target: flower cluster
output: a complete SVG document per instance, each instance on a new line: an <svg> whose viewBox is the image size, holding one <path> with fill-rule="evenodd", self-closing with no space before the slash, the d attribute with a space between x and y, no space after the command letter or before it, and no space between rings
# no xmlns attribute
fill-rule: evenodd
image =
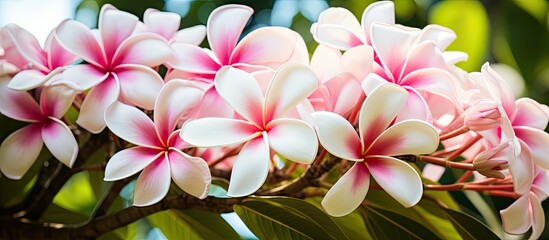
<svg viewBox="0 0 549 240"><path fill-rule="evenodd" d="M345 172L325 194L321 205L329 215L342 216L354 211L366 197L372 177L379 186L406 208L419 203L425 189L421 175L429 175L427 168L422 171L408 161L411 154L414 160L478 173L466 189L479 189L489 194L517 198L516 202L501 212L504 230L511 234L521 234L532 228L532 239L538 238L546 223L540 202L549 197L549 134L545 131L549 117L549 107L528 98L516 99L505 80L486 63L479 72L467 73L454 65L467 59L466 53L445 50L457 35L443 26L429 25L420 30L395 24L393 2L377 2L367 7L360 22L345 8L325 9L311 28L312 37L320 44L310 58L302 36L289 29L280 27L262 27L240 37L254 10L242 5L222 5L210 14L207 24L179 30L180 16L151 9L146 11L142 22L135 16L107 4L100 11L98 29L91 29L75 20L66 20L53 30L43 46L27 31L13 24L0 29L0 113L13 119L31 123L7 136L0 148L0 171L6 178L21 179L36 160L44 144L53 156L68 167L73 165L78 155L77 133L84 131L97 134L108 129L118 141L123 141L122 148L107 161L104 181L114 181L132 176L140 172L135 189L134 206L148 206L167 196L172 181L185 192L198 198L207 198L212 178L210 171L219 161L218 155L224 156L224 167L231 171L228 193L230 197L248 196L260 190L272 170L285 163L303 167L325 161L329 155L341 159ZM68 119L67 112L72 109L78 112L77 120ZM209 48L199 47L206 36ZM509 191L498 190L502 186L512 186Z"/></svg>

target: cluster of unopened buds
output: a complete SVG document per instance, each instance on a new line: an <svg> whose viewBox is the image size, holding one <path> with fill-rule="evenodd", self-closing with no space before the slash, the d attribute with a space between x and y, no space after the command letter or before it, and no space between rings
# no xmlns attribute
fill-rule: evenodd
<svg viewBox="0 0 549 240"><path fill-rule="evenodd" d="M1 28L0 34L0 113L10 118L30 123L6 137L0 148L0 170L4 177L19 180L34 163L44 145L55 158L70 168L75 163L79 150L78 135L86 132L98 134L107 130L118 150L106 163L104 181L116 181L140 173L135 187L134 206L153 205L165 197L172 181L185 192L198 198L207 198L212 178L211 169L220 168L231 171L228 197L240 197L253 194L263 186L270 172L284 165L290 169L304 168L335 157L349 168L323 197L322 206L331 216L343 216L355 210L366 198L372 176L380 187L405 207L412 207L421 200L424 191L472 190L516 199L514 203L500 212L504 230L511 234L522 234L532 228L532 239L538 238L546 224L541 203L549 194L549 134L545 132L549 117L549 107L528 98L516 99L505 80L486 63L479 72L467 73L454 65L467 59L467 54L445 50L456 37L454 32L442 26L431 25L418 29L395 24L393 2L377 2L367 7L360 22L346 9L332 8L325 10L311 28L312 35L319 45L310 58L303 38L292 30L280 27L262 27L240 36L253 12L251 8L240 5L221 6L210 14L207 24L179 30L180 18L177 14L152 10L146 11L141 23L137 17L106 4L101 8L97 30L73 20L66 20L53 30L42 47L31 33L13 24ZM419 171L416 162L466 170L453 185L426 184L421 178L437 175L426 168ZM199 47L206 36L210 48ZM68 117L67 111L78 112L77 118Z"/></svg>

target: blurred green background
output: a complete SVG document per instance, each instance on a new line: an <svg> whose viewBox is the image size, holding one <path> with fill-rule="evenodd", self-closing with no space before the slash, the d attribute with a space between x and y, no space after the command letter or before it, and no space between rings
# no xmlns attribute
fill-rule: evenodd
<svg viewBox="0 0 549 240"><path fill-rule="evenodd" d="M453 29L458 37L448 50L465 51L469 56L469 60L457 65L468 71L480 71L480 67L484 62L501 63L507 66L496 66L502 71L507 71L504 77L511 81L517 96L527 96L545 104L549 104L549 3L545 0L519 0L511 1L489 0L480 1L468 0L445 1L427 0L395 0L396 14L396 22L403 25L421 28L432 22ZM0 0L0 27L13 21L35 34L42 41L52 28L63 18L71 17L83 22L91 27L96 27L98 11L103 4L110 3L122 10L130 12L141 18L148 7L177 13L182 16L181 27L187 27L199 24L206 24L207 19L212 10L221 5L232 3L244 4L254 8L255 12L244 32L260 27L272 25L289 27L300 33L306 42L311 54L318 44L314 41L309 31L311 24L316 21L319 13L329 7L343 7L349 9L359 20L363 11L373 0L305 0L299 1L287 0L249 1L195 0L24 0ZM66 188L76 187L81 193L78 198L59 195L55 203L70 209L72 204L75 211L88 212L95 202L92 190L85 177L76 178ZM0 142L8 134L22 125L0 116L3 130L0 134ZM489 203L499 209L507 207L512 201L508 199L495 198ZM7 196L6 186L13 188L15 182L4 179L0 183L2 190L2 196ZM471 204L461 192L453 195L464 205L475 211ZM547 224L542 239L549 239L549 231ZM544 208L548 219L549 201L544 201ZM444 180L453 181L446 176ZM202 46L208 46L206 40ZM95 176L100 180L102 176Z"/></svg>

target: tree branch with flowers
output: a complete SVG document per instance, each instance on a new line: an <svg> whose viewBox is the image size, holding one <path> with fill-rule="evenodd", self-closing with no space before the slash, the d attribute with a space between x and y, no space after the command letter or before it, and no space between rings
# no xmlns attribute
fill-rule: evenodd
<svg viewBox="0 0 549 240"><path fill-rule="evenodd" d="M541 203L549 194L549 134L545 132L549 118L549 107L529 98L516 99L504 78L485 63L479 72L468 73L454 65L467 59L466 53L445 50L456 37L452 30L438 25L429 25L420 30L395 24L393 3L384 1L371 4L365 9L360 22L345 8L328 8L311 27L311 33L318 45L311 58L302 37L291 29L280 27L262 27L240 36L253 10L245 5L227 5L219 7L210 14L207 24L179 30L180 18L177 14L148 9L141 23L137 17L107 4L101 8L97 30L73 20L66 20L53 30L43 46L27 31L14 24L0 28L0 114L23 123L20 129L11 130L0 145L0 169L2 177L22 186L1 211L1 238L82 239L104 237L131 238L138 226L157 227L169 238L183 238L177 231L187 232L186 238L240 238L218 214L235 212L257 238L363 239L368 238L503 238L503 233L485 226L483 219L469 214L451 197L450 191L475 192L487 196L508 198L515 202L499 212L503 232L537 240L545 227L544 210ZM59 205L60 189L82 173L99 177L98 197L87 215ZM437 171L452 171L458 175L452 184L437 183ZM198 46L207 37L209 49Z"/></svg>

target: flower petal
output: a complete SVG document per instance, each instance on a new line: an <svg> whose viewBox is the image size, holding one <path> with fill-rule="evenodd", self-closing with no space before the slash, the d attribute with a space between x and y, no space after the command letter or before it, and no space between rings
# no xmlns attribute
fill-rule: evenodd
<svg viewBox="0 0 549 240"><path fill-rule="evenodd" d="M18 73L9 81L8 86L11 89L21 91L25 91L36 88L41 85L49 79L43 72L35 69L28 69Z"/></svg>
<svg viewBox="0 0 549 240"><path fill-rule="evenodd" d="M300 62L304 64L308 64L308 53L305 46L303 38L295 31L281 27L262 27L251 32L244 37L238 44L234 50L230 58L230 64L241 63L252 65L266 66L274 69L287 62ZM303 59L304 50L307 54L306 59Z"/></svg>
<svg viewBox="0 0 549 240"><path fill-rule="evenodd" d="M416 90L420 91L424 91L435 94L450 100L453 104L459 102L457 99L457 94L456 89L458 89L457 85L459 84L457 81L448 71L440 69L434 68L424 68L412 72L406 75L402 80L399 85L407 86Z"/></svg>
<svg viewBox="0 0 549 240"><path fill-rule="evenodd" d="M225 5L215 9L209 16L207 24L207 34L210 47L222 64L228 64L230 57L246 24L253 13L253 9L247 6L241 5Z"/></svg>
<svg viewBox="0 0 549 240"><path fill-rule="evenodd" d="M513 177L513 181L514 191L518 194L525 194L530 191L534 180L534 164L530 150L523 141L519 141L521 149L519 155L514 160L514 156L510 156L509 167L509 171ZM516 148L514 144L509 145ZM518 152L515 149L514 152Z"/></svg>
<svg viewBox="0 0 549 240"><path fill-rule="evenodd" d="M161 90L155 103L154 114L154 118L156 129L159 135L160 139L168 139L169 135L172 133L183 114L197 103L201 98L203 94L202 90L185 81L175 79L168 82Z"/></svg>
<svg viewBox="0 0 549 240"><path fill-rule="evenodd" d="M181 18L177 13L169 12L162 12L152 8L146 10L144 14L143 21L146 25L148 30L162 36L167 40L171 39L175 32L179 29Z"/></svg>
<svg viewBox="0 0 549 240"><path fill-rule="evenodd" d="M413 47L406 58L405 66L403 68L402 72L397 79L401 79L413 72L417 70L428 68L433 68L446 69L447 65L444 59L440 50L437 46L434 41L427 41L419 44Z"/></svg>
<svg viewBox="0 0 549 240"><path fill-rule="evenodd" d="M88 94L82 103L79 115L76 123L92 133L99 133L105 128L106 124L104 118L104 114L108 106L110 105L118 99L120 88L118 81L115 76L111 75L100 84L94 87Z"/></svg>
<svg viewBox="0 0 549 240"><path fill-rule="evenodd" d="M74 136L69 128L61 121L55 118L50 117L48 122L44 124L41 130L41 134L45 145L55 158L70 168L71 168L73 164L76 159L78 152L78 144Z"/></svg>
<svg viewBox="0 0 549 240"><path fill-rule="evenodd" d="M343 72L343 73L337 75L324 83L330 94L330 101L332 105L330 108L333 112L345 117L349 114L352 109L357 105L359 100L364 97L360 82L355 79L350 73Z"/></svg>
<svg viewBox="0 0 549 240"><path fill-rule="evenodd" d="M92 65L88 64L81 64L79 65L75 65L65 70L62 74L62 81L66 81L73 82L81 88L78 90L86 90L95 86L106 80L109 76L109 73Z"/></svg>
<svg viewBox="0 0 549 240"><path fill-rule="evenodd" d="M422 29L421 34L417 41L419 43L431 40L435 42L436 46L442 51L446 49L456 38L456 33L452 30L442 26L434 24L429 24Z"/></svg>
<svg viewBox="0 0 549 240"><path fill-rule="evenodd" d="M370 93L362 105L359 115L359 131L364 149L369 148L372 143L393 121L397 115L403 108L407 99L408 95L405 89L397 85L388 83L384 83L379 86Z"/></svg>
<svg viewBox="0 0 549 240"><path fill-rule="evenodd" d="M227 195L233 197L242 197L253 193L261 187L265 181L268 175L270 159L268 138L265 134L251 140L246 143L238 155L234 163L231 176Z"/></svg>
<svg viewBox="0 0 549 240"><path fill-rule="evenodd" d="M305 122L301 120L293 119L277 119L272 121L267 125L269 142L270 147L277 153L286 158L297 163L310 164L315 159L318 147L318 141L314 129Z"/></svg>
<svg viewBox="0 0 549 240"><path fill-rule="evenodd" d="M105 174L104 181L116 181L125 178L129 177L139 172L156 160L164 158L164 153L156 149L146 148L148 147L135 146L137 147L128 148L123 150L116 153L111 157L107 163L105 170Z"/></svg>
<svg viewBox="0 0 549 240"><path fill-rule="evenodd" d="M378 136L372 143L368 150L368 155L376 155L395 156L409 154L425 154L434 152L437 148L439 143L439 139L438 134L435 128L426 122L418 120L404 120L406 121L399 122L390 127Z"/></svg>
<svg viewBox="0 0 549 240"><path fill-rule="evenodd" d="M173 35L173 39L175 42L182 43L187 43L198 46L202 43L206 35L206 26L202 25L197 25L192 27L191 27L180 30Z"/></svg>
<svg viewBox="0 0 549 240"><path fill-rule="evenodd" d="M38 41L31 33L24 29L14 24L9 24L4 27L6 32L11 39L11 41L14 45L19 53L28 61L34 65L34 67L42 71L49 71L48 64L46 57L46 53L42 49Z"/></svg>
<svg viewBox="0 0 549 240"><path fill-rule="evenodd" d="M221 97L238 113L244 118L251 122L252 122L259 126L263 125L262 112L264 101L263 95L260 87L258 83L252 75L248 73L238 69L230 67L222 67L219 71L215 78L215 88Z"/></svg>
<svg viewBox="0 0 549 240"><path fill-rule="evenodd" d="M139 20L137 17L129 13L115 9L116 8L109 8L111 9L102 10L99 18L100 18L98 26L100 32L104 50L105 50L105 55L107 58L112 60L114 55L121 43L131 36Z"/></svg>
<svg viewBox="0 0 549 240"><path fill-rule="evenodd" d="M43 112L45 116L51 116L58 119L62 118L71 106L76 95L76 91L63 85L54 85L52 86L44 87L41 92L40 99L40 104Z"/></svg>
<svg viewBox="0 0 549 240"><path fill-rule="evenodd" d="M203 118L199 119L195 119L186 121L181 130L181 137L185 141L195 146L202 147L213 147L226 146L241 143L256 137L259 135L257 128L252 124L246 121L236 119L218 118Z"/></svg>
<svg viewBox="0 0 549 240"><path fill-rule="evenodd" d="M342 26L338 24L314 24L311 28L313 33L313 38L318 42L327 46L340 50L347 50L356 46L363 45L364 43L361 36L356 35L345 26Z"/></svg>
<svg viewBox="0 0 549 240"><path fill-rule="evenodd" d="M195 45L187 43L183 43L175 42L170 45L175 52L175 58L171 60L168 64L172 67L182 71L199 74L210 74L214 75L219 69L221 67L219 63L210 56L206 51L199 47Z"/></svg>
<svg viewBox="0 0 549 240"><path fill-rule="evenodd" d="M151 205L158 202L164 198L168 192L171 184L171 169L165 153L164 155L159 157L149 165L145 168L139 176L135 187L134 194L134 200L133 205L138 206L146 206Z"/></svg>
<svg viewBox="0 0 549 240"><path fill-rule="evenodd" d="M342 69L347 71L351 73L357 80L362 81L368 76L368 74L372 72L372 64L374 60L374 56L373 47L366 45L360 45L362 46L357 46L350 49L345 52L342 57L341 60Z"/></svg>
<svg viewBox="0 0 549 240"><path fill-rule="evenodd" d="M311 60L310 67L315 73L319 80L325 81L331 78L337 74L341 72L340 62L342 54L339 50L328 47L324 45L318 45L313 54Z"/></svg>
<svg viewBox="0 0 549 240"><path fill-rule="evenodd" d="M263 114L263 120L267 123L276 118L280 117L305 99L318 88L319 82L314 73L310 68L304 65L296 63L287 63L276 71L266 93Z"/></svg>
<svg viewBox="0 0 549 240"><path fill-rule="evenodd" d="M97 66L106 66L106 60L102 49L97 40L93 35L91 30L84 24L74 20L65 20L59 24L56 30L56 35L61 45L68 51L90 63Z"/></svg>
<svg viewBox="0 0 549 240"><path fill-rule="evenodd" d="M315 121L315 128L321 144L330 154L343 159L354 161L362 161L361 152L361 144L358 135L352 125L344 118L334 113L321 111L313 113L312 115Z"/></svg>
<svg viewBox="0 0 549 240"><path fill-rule="evenodd" d="M407 31L395 26L376 23L371 26L371 43L384 68L387 69L397 80L401 72L410 48L413 43L414 35Z"/></svg>
<svg viewBox="0 0 549 240"><path fill-rule="evenodd" d="M501 218L504 231L510 234L523 234L529 229L532 224L532 219L530 215L529 206L529 194L525 194L518 198L515 202L505 209L500 211Z"/></svg>
<svg viewBox="0 0 549 240"><path fill-rule="evenodd" d="M28 92L22 91L16 91L8 88L9 77L8 79L0 79L0 113L6 116L20 121L31 122L35 122L43 120L43 115L39 106L33 98Z"/></svg>
<svg viewBox="0 0 549 240"><path fill-rule="evenodd" d="M530 192L529 195L530 199L530 203L532 215L532 233L529 238L529 240L539 239L546 225L545 222L545 215L544 210L541 204L541 201L534 193Z"/></svg>
<svg viewBox="0 0 549 240"><path fill-rule="evenodd" d="M52 70L69 65L74 62L78 60L79 58L67 50L60 44L59 40L54 31L49 35L50 40L48 44L45 45L44 50L48 53L47 55L48 59L49 67Z"/></svg>
<svg viewBox="0 0 549 240"><path fill-rule="evenodd" d="M538 129L525 126L524 127L520 126L520 127L513 127L516 136L524 142L529 150L536 165L538 165L545 169L549 169L549 150L548 146L549 142L549 133Z"/></svg>
<svg viewBox="0 0 549 240"><path fill-rule="evenodd" d="M412 207L420 201L423 193L423 188L421 179L418 173L408 164L396 158L384 156L367 156L365 160L371 175L382 188L391 196L405 207Z"/></svg>
<svg viewBox="0 0 549 240"><path fill-rule="evenodd" d="M127 65L119 66L116 70L116 74L119 80L121 93L122 98L133 105L149 110L152 110L157 97L164 84L164 82L160 75L155 71L148 67L140 65L129 64Z"/></svg>
<svg viewBox="0 0 549 240"><path fill-rule="evenodd" d="M321 203L327 213L332 216L338 217L347 215L356 209L363 201L366 196L369 189L370 179L370 173L363 163L355 163L332 187L326 194Z"/></svg>
<svg viewBox="0 0 549 240"><path fill-rule="evenodd" d="M191 115L192 118L217 117L227 118L231 118L234 116L235 112L233 108L225 102L223 98L219 95L212 83L211 87L207 88L199 104L191 110L192 114Z"/></svg>
<svg viewBox="0 0 549 240"><path fill-rule="evenodd" d="M21 179L30 168L39 155L43 145L42 137L40 133L41 129L41 124L31 124L10 134L2 143L0 147L0 169L3 175L8 178L17 180Z"/></svg>
<svg viewBox="0 0 549 240"><path fill-rule="evenodd" d="M133 144L155 148L163 145L160 142L156 132L155 126L151 119L141 111L136 108L117 102L113 102L106 110L104 115L106 124L113 133L127 141Z"/></svg>
<svg viewBox="0 0 549 240"><path fill-rule="evenodd" d="M516 113L514 114L513 125L516 126L526 126L542 130L546 128L549 120L549 116L543 110L541 105L534 100L529 98L522 98L517 100L516 101Z"/></svg>
<svg viewBox="0 0 549 240"><path fill-rule="evenodd" d="M370 44L370 37L371 27L374 22L387 23L385 24L394 25L395 23L395 14L394 3L390 1L384 1L380 2L376 2L369 5L364 11L361 20L361 24L367 40Z"/></svg>
<svg viewBox="0 0 549 240"><path fill-rule="evenodd" d="M405 88L408 92L408 97L405 103L405 105L402 109L398 114L395 122L399 122L405 120L412 119L416 119L425 121L432 124L433 119L432 114L428 105L425 99L418 91L413 88L407 86L403 88Z"/></svg>
<svg viewBox="0 0 549 240"><path fill-rule="evenodd" d="M124 41L117 50L113 58L113 65L126 64L138 64L152 67L160 65L175 57L173 51L170 47L160 36L149 33L141 33L141 34L133 36Z"/></svg>
<svg viewBox="0 0 549 240"><path fill-rule="evenodd" d="M210 190L211 176L209 168L206 162L201 157L194 157L180 151L172 148L168 154L169 164L170 162L171 175L175 183L184 191L191 195L201 199L205 198Z"/></svg>

